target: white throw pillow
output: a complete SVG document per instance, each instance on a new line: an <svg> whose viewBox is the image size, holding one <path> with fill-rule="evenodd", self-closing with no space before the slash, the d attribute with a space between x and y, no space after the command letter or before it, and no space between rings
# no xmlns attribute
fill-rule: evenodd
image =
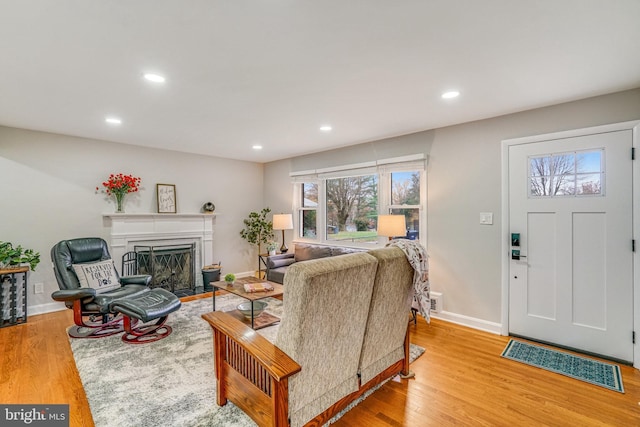
<svg viewBox="0 0 640 427"><path fill-rule="evenodd" d="M81 287L88 287L96 289L97 293L102 293L120 287L113 260L108 260L96 263L74 264L72 265L80 283Z"/></svg>

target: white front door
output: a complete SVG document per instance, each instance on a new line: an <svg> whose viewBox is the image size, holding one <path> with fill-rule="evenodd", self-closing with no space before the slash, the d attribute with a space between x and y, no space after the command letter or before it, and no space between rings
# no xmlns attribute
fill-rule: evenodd
<svg viewBox="0 0 640 427"><path fill-rule="evenodd" d="M509 267L509 333L626 361L633 362L633 254L632 250L633 226L632 164L631 153L633 140L631 129L512 145L508 149L509 221L512 240Z"/></svg>

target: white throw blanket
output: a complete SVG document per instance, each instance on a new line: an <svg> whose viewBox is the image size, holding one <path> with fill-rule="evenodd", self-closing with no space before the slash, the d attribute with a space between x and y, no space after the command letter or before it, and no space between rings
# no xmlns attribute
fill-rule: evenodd
<svg viewBox="0 0 640 427"><path fill-rule="evenodd" d="M429 269L428 262L428 255L425 248L419 242L405 239L397 239L388 243L387 246L395 246L402 249L414 270L413 287L414 285L414 308L416 308L429 324L430 321L430 310L431 306L430 299Z"/></svg>

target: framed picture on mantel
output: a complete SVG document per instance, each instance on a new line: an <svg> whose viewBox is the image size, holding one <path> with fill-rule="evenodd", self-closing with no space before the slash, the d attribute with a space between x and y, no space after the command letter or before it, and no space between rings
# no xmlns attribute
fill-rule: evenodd
<svg viewBox="0 0 640 427"><path fill-rule="evenodd" d="M158 213L176 213L176 192L175 185L171 184L157 184L157 201Z"/></svg>

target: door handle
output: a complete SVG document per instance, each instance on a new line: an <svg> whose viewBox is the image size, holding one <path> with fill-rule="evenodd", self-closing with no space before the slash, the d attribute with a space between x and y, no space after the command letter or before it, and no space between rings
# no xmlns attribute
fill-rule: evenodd
<svg viewBox="0 0 640 427"><path fill-rule="evenodd" d="M522 255L521 252L521 234L519 233L511 233L511 256L512 260L519 260L522 258L526 258L526 255Z"/></svg>

